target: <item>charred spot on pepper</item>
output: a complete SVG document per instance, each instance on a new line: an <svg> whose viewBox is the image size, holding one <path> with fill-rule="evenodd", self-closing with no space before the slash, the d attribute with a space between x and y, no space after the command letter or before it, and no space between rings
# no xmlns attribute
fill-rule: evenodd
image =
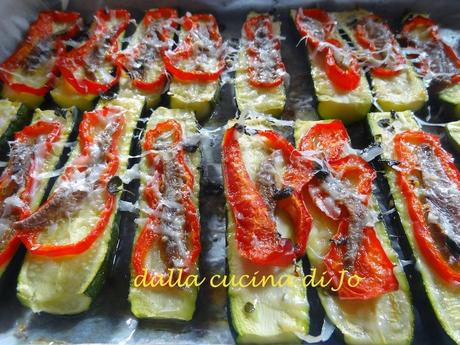
<svg viewBox="0 0 460 345"><path fill-rule="evenodd" d="M123 184L121 178L117 175L111 178L107 184L107 188L106 186L108 192L113 195L116 194L121 191L121 188Z"/></svg>

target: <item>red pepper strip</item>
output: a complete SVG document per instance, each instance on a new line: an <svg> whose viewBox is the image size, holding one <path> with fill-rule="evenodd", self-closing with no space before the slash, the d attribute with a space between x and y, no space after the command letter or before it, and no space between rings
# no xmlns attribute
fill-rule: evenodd
<svg viewBox="0 0 460 345"><path fill-rule="evenodd" d="M412 224L413 232L417 245L425 259L427 260L432 270L442 279L448 283L457 284L460 282L460 273L450 265L438 246L446 243L439 243L434 237L431 229L425 217L425 212L424 203L419 199L414 191L414 187L411 181L411 176L418 175L418 164L414 154L414 150L417 145L426 144L433 148L435 154L439 160L446 174L452 182L454 188L460 189L460 173L454 163L452 156L443 149L440 143L439 138L434 135L426 133L422 131L406 131L396 135L394 139L395 158L401 162L400 166L401 170L397 172L397 182L406 201L407 208Z"/></svg>
<svg viewBox="0 0 460 345"><path fill-rule="evenodd" d="M59 122L53 122L40 121L28 126L21 131L16 133L15 138L17 141L26 142L35 141L41 136L46 135L45 144L45 154L48 155L52 150L52 144L58 140L61 132L62 127ZM29 206L36 181L33 174L35 166L34 161L32 161L29 170L26 175L25 185L20 197L21 201L25 204L22 208L14 211L17 215L18 219L25 217L29 212ZM20 238L16 233L8 242L0 253L0 266L10 260L15 254L20 243ZM2 192L0 198L3 202L5 198L10 196L10 190L12 175L7 167L0 179L0 184Z"/></svg>
<svg viewBox="0 0 460 345"><path fill-rule="evenodd" d="M421 15L417 15L412 18L405 23L403 27L402 34L410 45L414 45L414 42L411 42L409 38L409 34L416 30L421 28L424 29L429 30L430 39L434 42L440 42L445 52L451 61L454 63L456 67L460 68L460 59L459 57L452 47L443 41L440 36L438 27L433 20L427 17ZM426 57L421 63L421 68L423 73L426 73L429 65ZM460 81L460 73L451 77L451 82L454 83ZM423 57L419 57L420 60Z"/></svg>
<svg viewBox="0 0 460 345"><path fill-rule="evenodd" d="M338 120L335 120L328 123L320 123L311 128L308 132L300 141L299 147L300 151L318 151L322 153L327 161L331 161L340 158L343 154L345 147L348 143L348 135L345 127L342 122Z"/></svg>
<svg viewBox="0 0 460 345"><path fill-rule="evenodd" d="M354 58L352 58L348 66L339 65L336 60L333 49L330 47L325 47L323 52L325 55L325 70L326 74L336 87L343 90L347 91L351 91L357 88L360 82L361 78L359 71L359 66L357 60ZM332 44L339 48L343 48L342 43L337 40L333 39L328 39L327 42Z"/></svg>
<svg viewBox="0 0 460 345"><path fill-rule="evenodd" d="M168 30L167 25L170 25L172 29L177 27L177 22L173 21L173 19L177 18L177 10L170 8L162 8L158 9L150 10L145 14L142 24L146 29L153 23L162 23L163 29L157 33L161 41L165 42L171 37L171 30ZM145 81L141 79L136 79L132 80L132 85L137 88L144 91L151 92L161 91L164 87L167 81L167 76L166 71L159 75L157 79L152 81ZM115 62L119 67L129 72L129 63L137 58L140 52L135 47L129 54L124 51L118 53ZM161 48L161 55L167 47Z"/></svg>
<svg viewBox="0 0 460 345"><path fill-rule="evenodd" d="M260 79L260 76L257 71L257 66L264 63L260 57L260 49L251 47L246 50L249 57L249 66L248 68L249 82L252 86L257 87L271 88L279 86L283 83L283 76L277 71L285 71L284 65L281 59L281 55L280 51L281 45L279 40L274 38L273 31L273 26L271 18L269 15L259 15L247 19L243 26L247 41L253 41L256 39L255 34L256 29L262 25L265 27L268 34L264 39L273 40L273 45L272 49L278 52L276 59L275 70L271 71L273 75L277 74L277 77L272 80L266 81Z"/></svg>
<svg viewBox="0 0 460 345"><path fill-rule="evenodd" d="M326 40L333 31L335 27L335 23L326 11L319 9L299 9L296 14L295 23L296 27L298 31L302 37L306 37L308 43L312 48L316 48L320 42ZM304 22L304 18L311 22L315 26L314 28L307 26L309 25ZM320 25L315 25L317 21ZM321 31L316 33L316 30Z"/></svg>
<svg viewBox="0 0 460 345"><path fill-rule="evenodd" d="M0 65L0 79L16 92L21 92L30 93L39 96L45 96L53 85L58 71L58 66L62 57L65 52L65 46L63 41L76 35L80 30L78 23L79 14L75 12L48 11L40 13L36 21L32 23L26 36L23 42L13 54ZM69 25L68 29L58 36L53 37L53 44L55 51L54 57L55 61L51 70L47 73L49 77L42 87L36 87L22 83L18 83L14 81L14 74L16 70L21 68L28 57L40 42L47 39L53 35L53 23L64 23Z"/></svg>
<svg viewBox="0 0 460 345"><path fill-rule="evenodd" d="M378 238L375 233L374 229L367 227L363 229L363 238L356 257L352 273L362 278L357 286L351 286L348 279L351 275L351 272L345 274L342 284L340 284L341 278L341 273L344 269L343 260L346 250L346 246L335 244L348 235L348 220L342 220L340 224L337 232L332 239L329 251L324 260L328 274L332 280L331 285L336 289L340 287L338 294L340 299L349 300L368 300L398 289L399 285L398 281L393 272L393 264L386 254ZM356 281L351 282L355 285Z"/></svg>
<svg viewBox="0 0 460 345"><path fill-rule="evenodd" d="M157 155L151 152L157 139L164 133L171 132L173 146L177 151L175 159L182 168L184 172L185 183L182 192L182 198L180 202L183 206L185 211L185 232L188 238L188 244L189 252L185 261L182 278L184 278L192 272L193 266L196 262L201 250L200 237L200 226L197 209L192 200L192 193L194 186L194 176L186 162L186 154L183 148L180 146L183 140L183 133L181 125L176 120L167 120L157 124L153 129L149 130L146 134L143 148L147 155L148 162L153 171L154 180L147 187L144 193L144 197L151 209L156 210L159 202L155 189L162 190L165 183L162 178L164 174L164 169L163 162L156 159ZM170 275L167 267L163 273L154 272L156 273L149 272L145 264L148 253L156 244L161 244L161 234L153 230L161 225L161 221L159 217L155 215L150 215L147 222L134 245L132 261L133 267L137 275L143 275L147 270L147 281L158 281L161 277L166 278Z"/></svg>
<svg viewBox="0 0 460 345"><path fill-rule="evenodd" d="M367 227L363 229L363 239L361 243L354 263L353 272L347 272L341 285L341 272L344 268L344 259L346 252L346 246L343 240L348 235L349 219L349 211L342 205L340 217L334 217L318 208L322 213L337 224L337 232L333 238L328 252L324 259L325 266L331 280L332 288L339 289L338 294L341 299L370 299L398 289L398 282L393 272L393 266L375 233L374 229ZM323 151L332 173L342 181L346 181L355 188L356 192L366 199L362 202L367 205L371 196L373 182L376 177L376 172L364 159L354 154L346 155L345 146L348 141L348 136L346 130L341 121L336 120L329 123L320 123L311 128L305 136L300 141L300 150L316 150ZM364 279L354 288L348 284L348 278L352 273ZM327 197L327 191L322 191L314 196L323 199ZM307 196L306 201L307 205L316 202ZM319 186L318 179L313 179L310 183Z"/></svg>
<svg viewBox="0 0 460 345"><path fill-rule="evenodd" d="M380 25L391 34L391 43L393 47L392 52L395 55L396 65L405 63L405 59L399 52L397 47L397 43L387 23L382 22L382 19L375 15L371 14L361 19L361 23L357 24L354 30L354 35L358 43L364 48L369 50L373 53L380 54L377 50L378 50L373 39L368 36L368 33L365 27L367 23L371 21L377 23L374 25ZM390 67L377 67L370 70L375 75L382 77L389 77L398 75L401 71L401 70L389 68Z"/></svg>
<svg viewBox="0 0 460 345"><path fill-rule="evenodd" d="M287 212L293 220L295 231L295 243L287 238L281 238L276 230L276 223L269 213L267 205L254 183L250 178L243 161L238 141L236 128L232 127L226 130L223 145L223 164L224 180L226 188L226 196L235 218L236 232L236 239L240 255L246 259L259 265L285 266L290 264L297 258L304 254L307 239L311 226L311 219L302 201L298 192L294 192L290 197L278 202L277 207L281 208ZM269 145L281 149L284 157L289 161L289 156L286 157L286 152L293 152L287 141L283 141L275 132L263 131L259 133L266 138Z"/></svg>
<svg viewBox="0 0 460 345"><path fill-rule="evenodd" d="M89 159L89 150L95 136L89 133L94 130L100 125L104 126L109 117L116 116L113 120L118 124L117 128L112 137L112 141L110 146L106 153L107 168L101 173L99 180L100 187L104 189L105 198L104 207L96 224L86 236L80 240L74 243L54 245L52 244L43 244L39 242L40 229L25 229L20 231L19 235L23 243L30 253L37 255L42 255L54 257L72 255L77 255L89 249L94 242L102 235L107 226L116 206L116 196L107 191L106 186L110 179L117 173L119 167L119 163L118 145L124 128L125 120L124 114L117 116L120 112L119 108L106 106L100 109L85 113L79 127L80 139L80 147L81 155L76 158L74 162L80 162ZM80 164L71 164L66 169L62 178L70 181L76 169L81 170ZM52 194L44 204L39 209L46 206L56 195Z"/></svg>
<svg viewBox="0 0 460 345"><path fill-rule="evenodd" d="M197 81L208 82L217 80L225 68L225 62L223 58L220 58L217 69L213 71L187 70L178 67L179 59L191 59L194 54L194 36L193 31L199 30L200 23L205 24L211 39L215 48L218 49L222 46L222 38L219 32L217 22L214 16L209 14L197 14L184 17L183 29L187 31L188 33L184 39L173 51L165 52L163 55L163 59L166 69L175 77L181 80L188 81Z"/></svg>
<svg viewBox="0 0 460 345"><path fill-rule="evenodd" d="M85 58L94 52L101 44L105 44L107 39L110 46L103 59L109 61L113 61L113 56L119 49L117 40L129 24L130 15L128 11L124 10L109 10L107 14L105 10L99 10L95 16L95 28L91 37L83 45L72 50L63 58L59 66L60 71L65 80L80 94L96 94L107 91L117 83L121 74L119 66L115 63L115 75L110 82L106 83L92 80L85 77L81 78L76 76L76 71L82 68L86 69L86 65ZM115 17L119 22L113 32L108 32L108 22Z"/></svg>
<svg viewBox="0 0 460 345"><path fill-rule="evenodd" d="M328 45L320 46L320 43L328 43L333 45L342 50L342 53L346 53L342 43L331 36L335 27L335 23L325 11L318 9L298 9L296 17L296 26L298 31L303 37L307 37L307 44L313 49L318 49L321 57L324 59L324 69L328 78L336 88L346 91L351 91L357 88L361 79L358 62L354 56L351 56L351 60L348 66L343 66L337 62L336 57L334 53L334 49ZM308 27L308 24L303 21L307 18L311 23L317 22L321 25L317 28ZM314 29L322 31L317 33Z"/></svg>

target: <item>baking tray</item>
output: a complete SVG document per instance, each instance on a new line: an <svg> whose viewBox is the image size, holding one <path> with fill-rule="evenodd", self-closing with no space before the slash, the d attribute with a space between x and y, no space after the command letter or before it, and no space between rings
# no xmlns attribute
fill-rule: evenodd
<svg viewBox="0 0 460 345"><path fill-rule="evenodd" d="M112 269L102 291L89 311L75 316L55 316L44 313L34 314L20 304L15 295L16 275L20 265L20 254L8 272L0 297L0 344L20 344L27 343L50 344L73 343L148 344L188 344L192 343L221 344L234 344L234 334L229 319L226 289L203 286L199 293L195 315L191 322L138 320L131 314L128 301L130 250L135 229L135 213L123 211L120 221L120 236ZM397 29L403 15L410 11L427 12L446 29L442 31L442 36L457 47L460 30L460 1L401 0L361 1L278 1L236 0L166 1L118 0L110 1L2 0L0 6L0 61L4 60L15 48L28 26L40 10L53 8L79 11L88 21L98 8L127 8L137 20L141 20L144 9L165 6L176 7L181 13L207 11L216 15L223 37L235 47L246 15L251 10L272 12L282 23L282 54L290 79L287 91L287 104L281 119L289 121L297 119L317 119L312 82L307 65L307 57L303 45L297 46L299 38L288 14L289 8L308 7L320 7L330 11L351 9L361 6L385 17ZM224 78L227 83L222 87L217 104L209 120L202 124L205 134L201 143L203 157L200 205L203 249L200 261L201 274L208 277L215 273L224 274L226 270L225 247L225 219L222 180L220 169L220 143L224 125L237 114L231 78ZM391 212L384 218L393 243L400 256L410 283L415 313L415 331L414 344L448 344L452 343L437 321L425 294L420 276L415 267L397 215ZM417 113L427 131L440 134L444 145L450 152L454 152L446 139L443 123L452 120L436 102L432 102ZM310 308L310 335L320 335L324 319L324 312L314 289L308 289ZM372 142L365 122L348 126L354 148L364 148ZM377 196L383 211L392 210L388 187L382 175L383 167L377 162L373 162L379 173L377 181L379 192ZM123 197L126 202L134 202L137 198L138 181L134 180L126 188L136 195L125 193ZM336 328L324 344L343 344L343 338ZM139 146L135 144L131 154L130 166L136 163ZM281 126L285 134L292 139L292 128ZM140 121L135 136L139 135L145 122ZM48 101L42 108L52 108L53 104ZM148 117L151 111L145 111L143 116ZM305 270L310 269L305 261ZM457 166L460 159L456 156ZM167 105L165 98L162 105Z"/></svg>

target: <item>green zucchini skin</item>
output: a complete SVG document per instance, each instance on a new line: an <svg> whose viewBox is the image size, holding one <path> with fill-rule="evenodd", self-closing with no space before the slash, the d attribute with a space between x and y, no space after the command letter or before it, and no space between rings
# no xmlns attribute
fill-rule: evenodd
<svg viewBox="0 0 460 345"><path fill-rule="evenodd" d="M17 103L17 109L16 114L4 132L0 134L0 156L4 156L8 150L8 141L12 140L15 132L19 131L25 126L30 123L32 116L32 112L25 105ZM12 102L5 100L1 100L0 102L6 102L12 104Z"/></svg>
<svg viewBox="0 0 460 345"><path fill-rule="evenodd" d="M432 271L417 247L413 234L412 225L407 209L404 196L399 189L396 180L396 173L391 167L385 167L385 175L389 185L405 234L416 260L416 267L420 273L424 287L426 293L436 316L441 326L454 342L460 343L460 291L447 285L437 277L436 273ZM418 130L421 128L410 111L405 112L398 112L395 117L388 113L372 113L368 115L368 123L372 134L376 142L381 144L383 148L382 158L386 159L392 159L392 155L391 148L388 147L388 143L392 140L392 135L398 132L406 130ZM379 121L383 119L390 122L390 127L395 128L395 133L388 134L388 130L379 126Z"/></svg>
<svg viewBox="0 0 460 345"><path fill-rule="evenodd" d="M399 290L384 295L373 300L361 301L357 300L347 301L342 301L326 289L318 288L318 296L328 317L342 333L347 344L397 344L406 345L412 342L414 330L414 316L409 286L398 256L392 246L383 222L379 221L375 227L375 231L387 255L395 266L394 273L399 283ZM318 257L322 252L320 243L326 239L320 230L327 231L327 226L322 225L320 221L316 220L313 212L313 225L307 247L307 256L312 267L320 268ZM331 121L305 121L297 120L295 124L294 138L297 145L310 128L319 123L326 123ZM377 200L373 197L369 205L379 211ZM384 327L384 320L388 320L388 324ZM398 308L390 308L396 304L398 304Z"/></svg>
<svg viewBox="0 0 460 345"><path fill-rule="evenodd" d="M459 152L460 154L460 121L454 121L456 122L452 122L448 123L446 128L447 130L448 137L451 143L454 147L458 154Z"/></svg>
<svg viewBox="0 0 460 345"><path fill-rule="evenodd" d="M30 307L35 312L46 312L51 314L68 315L81 313L89 308L102 287L109 271L118 237L118 225L116 221L119 216L115 210L105 231L88 250L78 255L55 258L43 257L27 254L19 276L17 292L18 299L26 306ZM115 106L119 106L125 109L127 113L127 126L119 147L121 156L128 155L133 144L132 137L132 132L135 128L145 103L144 97L125 91L122 96L110 101L101 101L98 107L109 104ZM123 174L128 163L126 157L121 163L118 174ZM65 274L63 279L55 268L55 264L62 271L71 271L75 274ZM39 272L52 274L47 277L40 276ZM85 223L77 217L76 221ZM76 148L72 154L77 154Z"/></svg>
<svg viewBox="0 0 460 345"><path fill-rule="evenodd" d="M234 216L227 202L226 207L226 228L228 276L235 276L237 280L242 274L255 275L255 272L260 271L259 277L273 275L275 280L281 275L291 275L291 286L278 287L270 286L260 287L236 288L229 286L228 291L229 310L233 328L236 334L237 343L259 344L300 343L300 337L309 333L309 305L307 297L307 289L302 282L304 275L301 260L289 266L281 268L257 266L241 258L238 252L234 231L235 231ZM244 160L258 161L262 159L264 143L262 139L255 136L250 136L254 139L243 138L239 139ZM270 122L263 118L244 121L250 128L261 129L267 129L271 128ZM290 230L290 223L278 216L278 231L286 236ZM245 309L248 302L254 305L254 310L249 312ZM235 123L231 121L227 126L231 126ZM247 167L249 171L254 168Z"/></svg>

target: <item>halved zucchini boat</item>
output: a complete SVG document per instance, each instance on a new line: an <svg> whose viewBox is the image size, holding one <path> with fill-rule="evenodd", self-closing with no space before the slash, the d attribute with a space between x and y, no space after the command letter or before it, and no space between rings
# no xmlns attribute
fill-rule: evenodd
<svg viewBox="0 0 460 345"><path fill-rule="evenodd" d="M52 99L61 107L68 107L75 106L82 110L92 109L94 101L99 95L117 85L121 72L120 68L116 66L113 61L114 54L121 48L125 30L129 23L130 14L125 10L99 10L95 16L88 33L88 39L65 55L59 65L61 75L57 81L55 87L51 92Z"/></svg>
<svg viewBox="0 0 460 345"><path fill-rule="evenodd" d="M441 38L438 25L426 14L417 14L413 13L405 17L400 38L402 45L409 48L407 54L409 59L413 59L416 71L425 79L427 84L432 84L433 81L444 83L437 92L439 99L445 103L456 117L460 117L460 59L455 52L452 47Z"/></svg>
<svg viewBox="0 0 460 345"><path fill-rule="evenodd" d="M322 119L336 118L348 123L362 120L370 110L372 101L372 96L367 79L348 45L340 35L337 26L327 12L319 9L301 9L291 11L291 17L295 24L299 33L305 41L309 59L311 74L318 103L318 113ZM308 26L312 22L318 29L325 34L321 42Z"/></svg>
<svg viewBox="0 0 460 345"><path fill-rule="evenodd" d="M17 131L21 129L30 121L31 117L31 111L24 105L20 103L2 99L0 102L0 152L6 152L7 148L7 142L13 138L13 134Z"/></svg>
<svg viewBox="0 0 460 345"><path fill-rule="evenodd" d="M312 269L316 269L319 276L325 272L328 280L333 266L341 262L340 257L332 256L333 251L338 249L344 251L342 268L346 267L348 248L351 237L352 219L347 227L346 237L343 237L342 228L343 222L335 212L335 207L346 207L350 212L349 203L361 212L349 217L358 221L370 221L375 225L361 224L374 229L362 228L363 234L353 263L349 272L370 280L361 280L362 288L358 291L347 290L342 293L346 285L333 286L340 288L338 293L331 291L331 286L317 288L319 297L327 316L343 334L346 344L410 344L413 337L414 321L409 286L397 254L392 247L384 223L377 217L379 210L378 205L372 194L372 184L368 186L368 202L364 210L350 202L354 196L361 199L364 194L358 193L355 184L368 178L367 173L372 175L373 169L351 147L345 128L338 120L330 121L304 121L296 120L294 134L296 146L302 150L310 150L324 166L304 190L304 201L313 219L313 223L306 251ZM336 155L331 163L326 163L325 152L330 152ZM374 265L373 269L360 268L356 265L364 267ZM374 272L387 270L385 275ZM342 142L343 147L339 149L338 141ZM368 266L366 260L375 262ZM331 247L341 241L335 249ZM363 272L371 275L366 276Z"/></svg>
<svg viewBox="0 0 460 345"><path fill-rule="evenodd" d="M281 45L280 41L281 27L281 23L273 20L273 16L266 13L262 14L251 12L248 15L242 29L238 59L236 68L235 89L237 105L241 113L249 111L253 111L270 114L276 116L280 115L284 109L286 98L284 82L284 78L286 73L281 56Z"/></svg>
<svg viewBox="0 0 460 345"><path fill-rule="evenodd" d="M277 198L285 204L272 212L273 219L271 225L274 232L267 235L275 235L274 244L265 246L264 241L254 229L264 224L262 213L267 209L269 203L259 200L274 191L268 186L271 176L282 176L286 168L278 150L272 150L264 137L257 135L255 131L271 129L270 122L264 119L245 120L244 125L230 120L224 137L223 148L223 171L227 205L227 243L228 277L245 285L232 285L228 287L229 304L232 324L237 334L237 343L300 343L299 336L308 334L309 326L309 307L306 288L303 282L304 275L301 261L297 261L291 250L286 248L277 250L271 247L280 246L285 243L286 247L296 239L295 228L287 212L292 190L288 189L277 190ZM281 279L291 281L287 285L275 286ZM243 243L245 234L252 238L249 243ZM265 286L260 283L262 278L267 279ZM250 279L255 279L256 284L250 284ZM278 263L287 257L287 262ZM287 140L278 135L281 141ZM268 181L266 187L263 180Z"/></svg>
<svg viewBox="0 0 460 345"><path fill-rule="evenodd" d="M414 174L413 184L410 193L427 192L426 197L432 198L431 187L426 187L424 180L432 177L441 182L443 173L436 157L440 153L446 157L449 155L441 149L435 136L423 133L414 116L409 110L405 112L381 113L370 113L368 117L369 126L375 141L381 145L383 150L382 157L387 164L385 171L392 195L406 235L416 260L416 267L421 275L425 289L436 316L446 332L456 343L460 343L460 291L457 284L447 283L445 279L440 277L444 274L444 265L433 267L426 254L437 252L428 249L422 238L426 238L421 227L428 221L414 222L411 216L419 216L409 204L409 200L404 193L398 177L401 172L411 172L415 170L406 169L405 161L396 159L401 157L396 155L395 145L407 147L403 142L413 135L417 144L413 148L420 147L416 154L411 155L410 160L418 161L419 155L429 155L430 159L424 160L424 166L417 171L423 177L416 179ZM449 200L450 188L454 192L456 186L453 180L445 191L444 201L433 198L442 204ZM425 199L424 206L427 210L423 214L431 214L430 222L436 222L436 214L432 214L433 210ZM450 206L443 209L447 212L440 220L450 222L449 210ZM440 234L440 242L436 245L448 247L446 243L442 243L442 234ZM431 175L432 171L437 165L436 177ZM451 170L453 165L442 163L444 169L449 166ZM425 143L428 138L434 145ZM396 144L395 137L399 138L398 144ZM443 232L436 229L432 229L438 233ZM430 155L435 149L437 154ZM453 205L458 205L456 200Z"/></svg>
<svg viewBox="0 0 460 345"><path fill-rule="evenodd" d="M429 97L422 81L415 72L411 64L402 56L401 49L387 24L380 18L371 12L361 9L355 11L331 13L337 21L340 27L344 30L356 49L358 57L365 60L366 67L370 68L371 86L378 105L384 111L391 111L417 110L424 106ZM378 37L385 46L381 47L379 42L376 46L375 41ZM376 37L369 37L369 28ZM379 54L380 49L384 51L383 56Z"/></svg>
<svg viewBox="0 0 460 345"><path fill-rule="evenodd" d="M26 216L30 212L34 212L40 205L50 178L55 175L53 170L58 168L60 158L77 118L77 113L73 110L69 110L62 114L57 114L53 111L36 109L31 125L16 133L16 138L11 142L11 146L8 163L0 178L0 184L2 188L0 216L0 278L11 260L15 254L20 242L17 231L13 227L14 222Z"/></svg>
<svg viewBox="0 0 460 345"><path fill-rule="evenodd" d="M177 27L177 10L169 8L161 8L159 9L152 9L146 12L143 19L139 24L135 32L129 39L129 43L127 48L117 53L115 59L117 63L123 70L120 80L120 89L129 88L146 97L146 107L149 108L155 107L159 102L168 80L167 73L162 58L162 54L165 49L171 48L174 43L174 34L173 30Z"/></svg>
<svg viewBox="0 0 460 345"><path fill-rule="evenodd" d="M60 60L66 51L65 40L74 37L80 30L80 15L74 12L46 11L40 13L35 22L31 24L26 36L16 51L5 61L1 64L0 73L0 78L3 83L1 95L5 98L22 103L33 109L40 105L43 101L45 96L53 86L58 70L58 65Z"/></svg>
<svg viewBox="0 0 460 345"><path fill-rule="evenodd" d="M217 22L214 16L210 14L186 14L182 19L182 24L178 39L177 47L173 50L165 52L164 59L166 67L172 78L168 94L170 98L170 107L174 108L191 110L195 112L196 118L200 121L205 120L210 113L220 87L220 76L225 66L223 46Z"/></svg>
<svg viewBox="0 0 460 345"><path fill-rule="evenodd" d="M454 146L456 150L460 153L460 121L454 121L456 122L452 122L448 123L446 127L448 136L451 142Z"/></svg>
<svg viewBox="0 0 460 345"><path fill-rule="evenodd" d="M34 213L15 225L24 232L23 241L28 251L19 275L17 293L19 300L35 312L43 311L54 314L75 314L87 310L103 284L109 267L118 236L116 216L119 197L118 189L119 185L117 175L123 175L127 166L132 135L145 102L144 97L131 94L127 97L120 96L113 100L101 103L94 111L85 113L81 122L78 143L73 150L63 173L55 184L47 201Z"/></svg>
<svg viewBox="0 0 460 345"><path fill-rule="evenodd" d="M198 286L181 287L175 286L145 286L150 283L171 278L173 282L185 283L188 276L198 276L198 260L200 249L200 241L198 201L200 178L199 170L201 155L195 140L199 132L193 112L179 109L168 109L161 107L153 112L147 126L142 144L144 156L140 164L141 181L138 226L133 246L131 266L131 282L129 296L132 312L136 317L145 318L191 320L195 309ZM153 191L162 195L153 196Z"/></svg>

